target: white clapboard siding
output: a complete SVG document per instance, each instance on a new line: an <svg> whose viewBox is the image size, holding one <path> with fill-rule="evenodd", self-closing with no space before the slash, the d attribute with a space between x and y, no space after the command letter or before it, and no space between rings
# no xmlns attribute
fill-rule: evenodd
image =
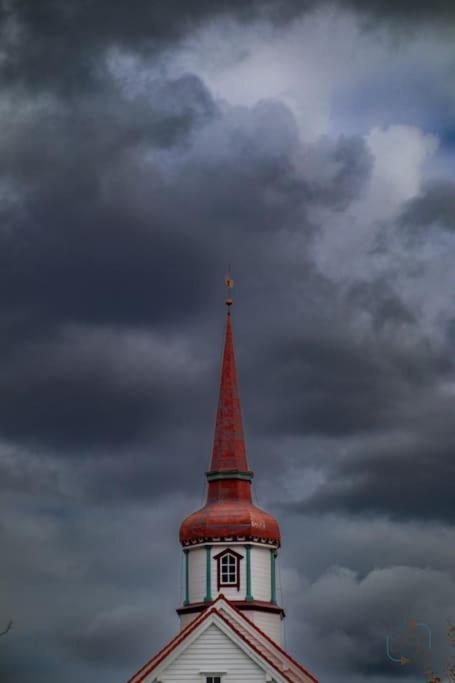
<svg viewBox="0 0 455 683"><path fill-rule="evenodd" d="M252 586L252 594L255 600L271 601L271 564L270 549L253 546L251 549L251 564Z"/></svg>
<svg viewBox="0 0 455 683"><path fill-rule="evenodd" d="M206 551L204 546L199 548L194 548L190 550L188 559L189 565L189 599L190 603L199 602L203 601L206 593Z"/></svg>
<svg viewBox="0 0 455 683"><path fill-rule="evenodd" d="M265 671L253 661L227 636L213 623L173 661L159 676L161 683L204 683L201 672L213 673L226 672L226 683L265 683Z"/></svg>
<svg viewBox="0 0 455 683"><path fill-rule="evenodd" d="M275 642L280 646L282 643L282 621L280 615L272 613L253 610L243 613Z"/></svg>

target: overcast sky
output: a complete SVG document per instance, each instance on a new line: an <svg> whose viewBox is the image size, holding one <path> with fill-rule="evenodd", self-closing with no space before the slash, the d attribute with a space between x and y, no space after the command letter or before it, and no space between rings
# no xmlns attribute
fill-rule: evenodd
<svg viewBox="0 0 455 683"><path fill-rule="evenodd" d="M223 277L230 262L234 281L234 332L249 463L255 471L256 502L278 517L283 535L279 577L286 618L286 647L325 683L424 682L421 661L402 668L386 658L385 639L413 618L432 627L434 668L443 677L450 652L445 630L455 622L455 368L455 3L451 0L298 1L130 0L0 0L0 631L12 618L14 627L0 639L0 680L12 683L122 683L177 631L182 581L178 528L183 517L201 505L214 427L225 313Z"/></svg>

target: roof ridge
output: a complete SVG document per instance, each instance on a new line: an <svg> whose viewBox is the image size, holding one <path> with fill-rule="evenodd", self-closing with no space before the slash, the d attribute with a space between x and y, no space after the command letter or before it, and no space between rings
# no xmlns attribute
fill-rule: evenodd
<svg viewBox="0 0 455 683"><path fill-rule="evenodd" d="M315 683L319 683L318 679L312 674L307 670L296 660L277 643L253 622L245 616L241 610L240 610L226 598L225 600L234 611L255 630L269 642L281 653L304 673L312 678Z"/></svg>

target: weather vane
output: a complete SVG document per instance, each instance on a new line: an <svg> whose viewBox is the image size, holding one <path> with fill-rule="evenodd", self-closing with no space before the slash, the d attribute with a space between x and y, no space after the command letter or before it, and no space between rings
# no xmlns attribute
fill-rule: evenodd
<svg viewBox="0 0 455 683"><path fill-rule="evenodd" d="M225 277L225 284L227 288L227 297L225 302L228 307L232 306L233 301L230 294L230 289L231 291L234 285L234 281L231 277L230 270L231 272L231 269L229 265L228 271Z"/></svg>

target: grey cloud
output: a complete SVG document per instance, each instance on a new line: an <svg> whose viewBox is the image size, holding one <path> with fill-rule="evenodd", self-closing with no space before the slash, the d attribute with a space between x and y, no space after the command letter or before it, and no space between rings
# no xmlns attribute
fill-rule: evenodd
<svg viewBox="0 0 455 683"><path fill-rule="evenodd" d="M449 655L449 649L446 634L447 623L455 606L447 596L453 594L453 579L441 572L404 566L396 566L380 570L374 570L361 579L354 572L342 567L334 567L313 583L302 588L301 597L297 598L302 607L300 628L310 641L307 645L319 661L319 668L325 668L324 661L329 650L333 662L339 671L346 673L350 671L368 678L381 675L392 678L397 674L397 670L387 657L385 650L385 639L388 634L393 642L397 642L402 635L412 618L431 625L433 633L433 644L432 659L435 670L441 671L442 665ZM424 665L423 657L412 652L409 674L416 677L423 675ZM411 655L411 646L407 646L407 654Z"/></svg>
<svg viewBox="0 0 455 683"><path fill-rule="evenodd" d="M359 137L346 137L342 136L336 142L328 141L319 142L315 151L316 158L322 159L326 158L328 167L331 171L329 177L323 177L309 184L309 196L317 200L324 206L340 210L345 209L363 190L370 175L372 164L372 158L363 140Z"/></svg>
<svg viewBox="0 0 455 683"><path fill-rule="evenodd" d="M202 22L221 17L234 17L241 22L265 19L283 25L296 16L322 5L314 0L302 2L275 0L255 0L247 6L234 0L220 0L213 2L194 0L184 5L177 0L168 1L165 7L139 0L127 6L119 2L107 2L100 0L94 5L64 1L56 4L48 0L43 0L38 4L29 0L3 0L0 14L6 51L2 71L5 82L24 82L29 88L56 87L67 92L73 92L82 87L95 88L103 76L98 59L111 47L120 47L152 55L198 27ZM394 24L413 26L422 22L443 25L454 18L453 4L447 0L438 0L431 5L413 0L375 0L367 5L357 0L340 0L335 4L344 9L351 9L364 15L368 22L387 20ZM330 7L334 3L323 3Z"/></svg>
<svg viewBox="0 0 455 683"><path fill-rule="evenodd" d="M421 195L409 202L403 211L401 218L401 222L407 228L408 234L413 237L417 228L420 234L422 229L427 230L433 227L437 227L451 231L455 230L455 183L449 180L441 179L442 180L432 182L425 188Z"/></svg>
<svg viewBox="0 0 455 683"><path fill-rule="evenodd" d="M10 135L3 140L2 159L3 172L18 183L21 198L8 209L8 226L1 234L1 297L3 313L13 328L23 326L23 318L35 317L41 326L53 319L98 319L103 310L109 318L122 307L127 320L161 318L165 310L155 292L162 292L169 305L183 311L195 306L201 293L196 276L197 267L191 275L184 265L192 249L191 261L196 267L203 253L196 244L190 246L190 236L182 234L177 242L171 234L179 215L172 201L172 192L153 165L144 161L142 155L163 145L178 144L182 133L196 124L198 117L213 116L214 106L207 92L197 78L188 76L175 81L158 84L153 96L155 102L141 98L129 101L118 91L112 90L109 99L75 104L75 110L62 110L51 103L42 110L28 112L23 102L23 112L10 127ZM188 293L186 302L177 290Z"/></svg>
<svg viewBox="0 0 455 683"><path fill-rule="evenodd" d="M417 439L413 438L406 440L391 437L386 446L369 449L368 453L355 448L344 458L334 462L328 471L328 480L323 484L305 501L290 506L294 509L313 514L331 512L352 515L380 515L397 520L436 520L453 524L455 517L451 483L453 467L452 445L454 432L446 427L444 434L433 433L428 425L429 417L422 415L422 432Z"/></svg>
<svg viewBox="0 0 455 683"><path fill-rule="evenodd" d="M264 102L251 109L217 110L209 93L197 77L188 76L174 81L156 83L148 98L128 99L111 84L109 108L89 107L84 99L75 112L50 108L58 123L48 122L41 110L24 113L13 126L11 140L5 142L5 165L18 151L10 173L24 186L22 201L11 209L10 226L0 234L0 300L3 318L3 389L0 428L5 438L48 447L91 448L116 446L159 435L178 413L179 401L170 381L155 378L155 367L149 367L147 376L118 380L124 348L111 352L112 334L103 347L89 331L97 327L166 330L169 335L183 319L199 321L199 312L214 296L209 284L216 271L223 271L240 238L246 241L234 265L245 272L260 250L263 264L272 264L277 274L287 270L285 262L276 263L275 240L282 232L315 231L306 218L308 206L346 206L360 191L359 179L370 169L364 143L353 137L306 147L299 142L292 114L280 103ZM161 144L156 138L154 111L164 119L177 111L176 138L165 141L165 158L152 161ZM206 390L200 376L186 385L194 398L201 397ZM64 330L76 324L82 329L75 344ZM83 131L93 131L94 145L86 145ZM180 115L189 120L185 135L181 136ZM319 177L310 162L319 157ZM266 232L270 238L269 246L262 241Z"/></svg>
<svg viewBox="0 0 455 683"><path fill-rule="evenodd" d="M180 555L176 543L179 519L183 512L179 499L172 500L172 512L155 503L152 515L149 507L131 506L122 509L69 505L51 508L52 499L47 493L40 496L39 510L31 511L28 497L15 497L15 506L10 505L14 497L2 496L2 552L1 577L8 577L8 592L3 602L3 611L10 613L14 623L6 649L2 651L1 666L12 677L4 680L57 680L63 668L67 668L69 681L91 680L92 675L110 681L113 675L123 681L164 642L175 621L171 610L164 613L163 602L174 590L178 596ZM150 628L152 614L163 613L156 628ZM159 584L165 588L161 596L149 589ZM173 566L167 566L167 556L174 554ZM92 667L95 660L101 667L98 671Z"/></svg>
<svg viewBox="0 0 455 683"><path fill-rule="evenodd" d="M436 608L454 588L443 573L450 563L447 529L453 518L451 482L452 408L450 398L437 393L453 372L449 349L435 347L420 321L385 279L342 286L317 272L312 252L319 229L317 213L344 212L364 191L373 163L360 135L302 144L291 112L280 102L264 101L250 108L220 103L195 74L150 79L138 95L108 73L105 60L110 48L148 56L147 69L160 72L159 52L209 17L226 15L285 22L303 10L301 3L170 3L157 9L155 4L10 2L20 24L6 26L2 115L9 134L1 138L0 351L1 513L2 579L8 587L5 608L16 624L0 667L7 683L51 683L64 673L69 682L124 680L177 630L174 610L180 599L178 524L200 502L211 445L223 327L223 274L229 261L233 265L237 353L249 451L254 454L257 488L268 481L293 564L303 577L307 568L315 589L303 592L301 604L290 591L288 632L302 661L338 683L344 675L329 667L331 650L349 680L390 680L375 649L383 631L371 625L368 604L391 622L414 605L418 590L434 591ZM282 511L278 480L302 466L320 467L325 482L305 501L294 491L295 504ZM425 194L405 209L416 224L432 214L449 224L448 186ZM367 16L415 17L432 23L444 6L377 2ZM364 542L344 534L343 553L323 527L333 516L365 519ZM401 532L417 547L423 533L410 519L435 527L433 544L425 541L438 572L427 572L416 549L398 551ZM359 574L346 585L340 578L317 581L337 555ZM372 586L374 563L390 570L388 589ZM394 544L372 522L393 516ZM422 572L393 571L393 563L414 561ZM163 614L162 629L141 634ZM383 552L369 553L369 544L379 537ZM381 611L381 594L392 598ZM9 3L0 3L4 23ZM400 599L408 583L412 594ZM408 441L394 438L403 431Z"/></svg>
<svg viewBox="0 0 455 683"><path fill-rule="evenodd" d="M149 607L133 608L129 606L123 609L117 606L109 612L96 615L89 624L80 625L79 631L65 636L63 642L73 653L78 658L102 665L104 669L108 668L125 667L126 662L130 662L133 667L135 662L139 662L149 648L151 642L158 642L163 639L162 626L161 621L152 621Z"/></svg>
<svg viewBox="0 0 455 683"><path fill-rule="evenodd" d="M348 333L351 312L340 303L340 312L345 311L345 330L339 318L334 318L330 330L318 329L317 335L311 334L316 324L310 317L299 320L299 327L290 329L287 337L283 334L270 342L256 359L256 375L259 376L259 365L270 369L260 379L260 397L256 404L259 415L267 417L264 423L270 431L281 430L285 433L340 435L397 426L403 418L403 409L416 391L427 391L436 377L441 377L450 367L450 360L441 352L429 353L425 346L417 342L402 347L386 334L373 333L356 340L353 333ZM412 319L394 299L385 299L377 314L395 322L397 314L406 327ZM276 396L281 397L277 404Z"/></svg>
<svg viewBox="0 0 455 683"><path fill-rule="evenodd" d="M415 313L412 312L395 293L389 283L383 279L367 282L357 282L349 287L346 295L355 307L368 312L371 316L372 325L375 331L379 332L383 332L385 328L393 326L396 329L402 327L415 327L417 324Z"/></svg>

